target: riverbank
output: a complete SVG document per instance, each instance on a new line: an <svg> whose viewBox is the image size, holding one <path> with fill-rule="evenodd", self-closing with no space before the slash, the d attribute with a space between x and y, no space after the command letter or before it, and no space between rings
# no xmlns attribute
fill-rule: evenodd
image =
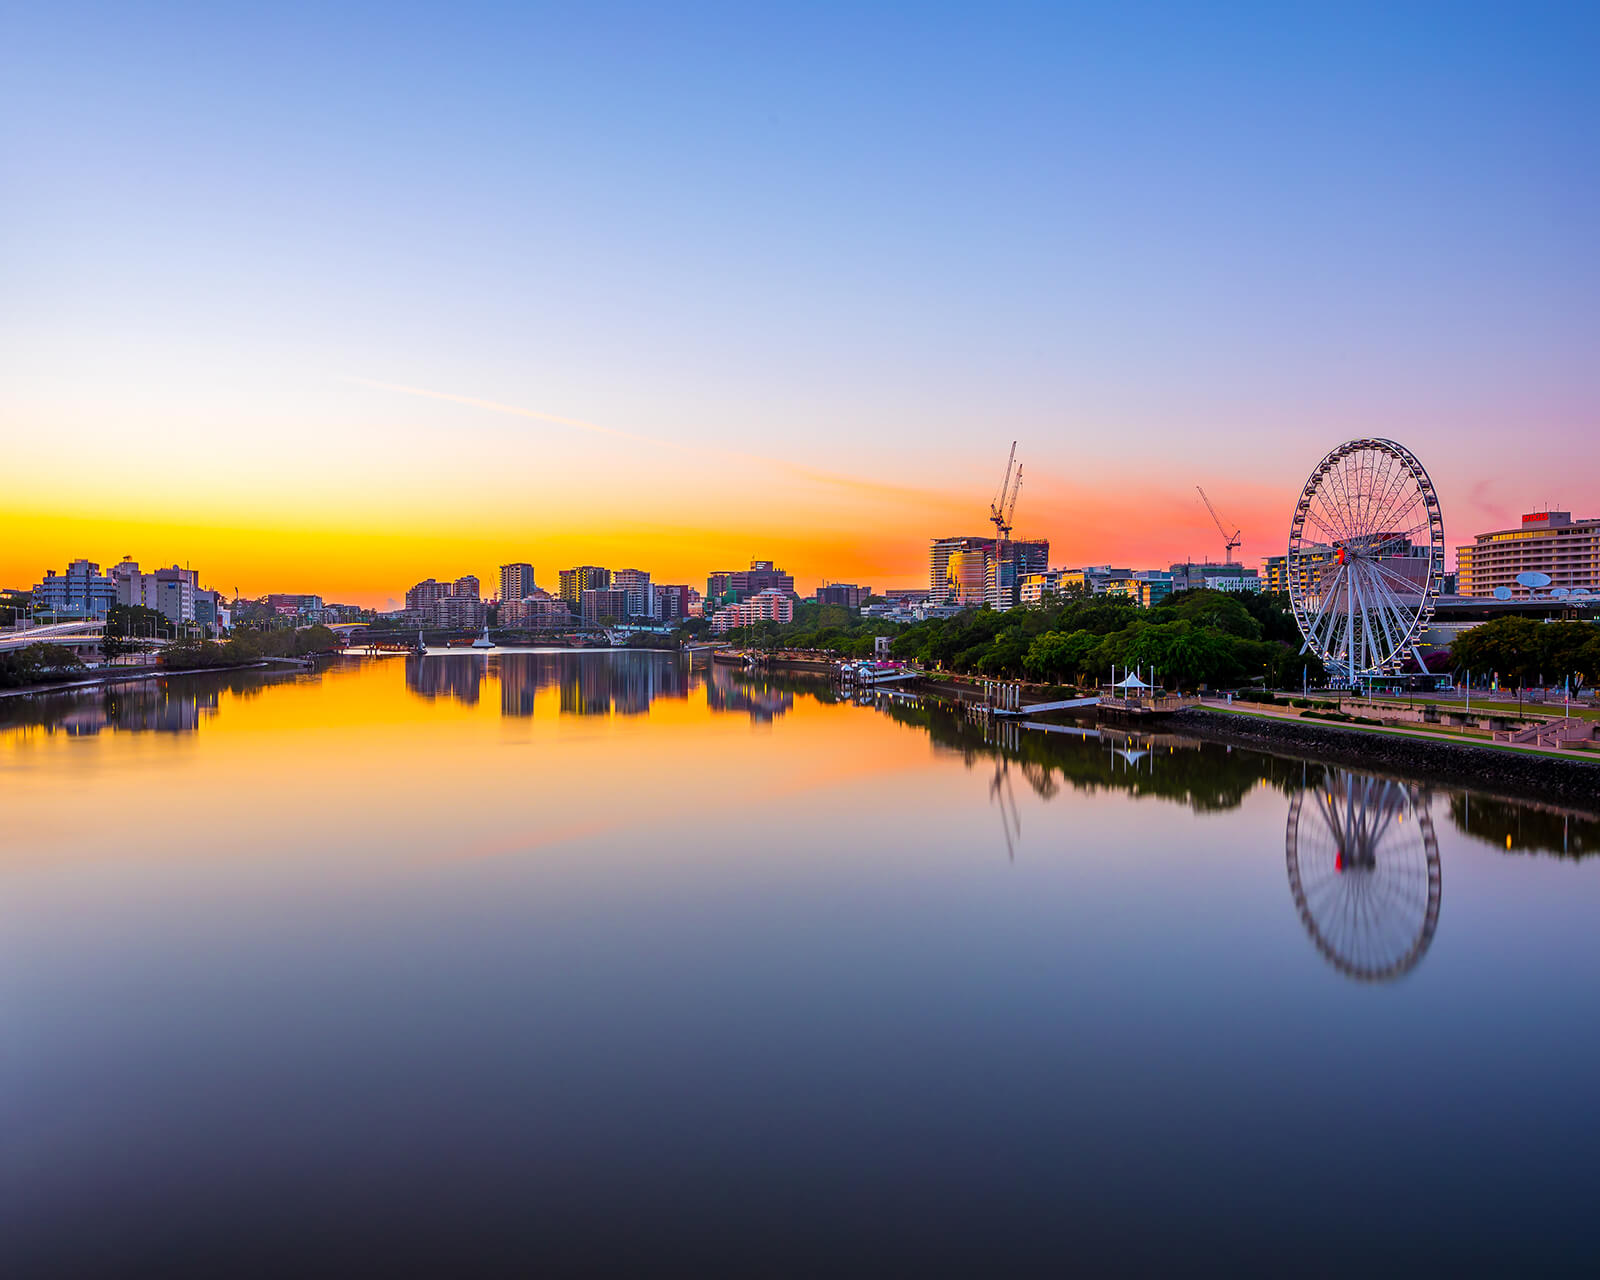
<svg viewBox="0 0 1600 1280"><path fill-rule="evenodd" d="M1421 783L1473 788L1516 800L1536 799L1600 813L1600 759L1444 740L1411 733L1331 725L1205 708L1190 708L1175 713L1166 721L1169 728L1211 740L1281 754L1301 755Z"/></svg>

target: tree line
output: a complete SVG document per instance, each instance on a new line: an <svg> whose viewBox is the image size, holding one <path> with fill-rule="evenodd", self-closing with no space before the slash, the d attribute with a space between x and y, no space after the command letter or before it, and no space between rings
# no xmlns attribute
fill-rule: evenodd
<svg viewBox="0 0 1600 1280"><path fill-rule="evenodd" d="M1263 682L1283 688L1322 682L1326 674L1316 656L1299 652L1301 638L1284 597L1199 590L1176 593L1149 610L1119 597L1076 595L1001 613L987 608L910 625L893 641L892 653L933 669L1062 684L1097 683L1111 676L1113 668L1154 670L1162 684L1184 688Z"/></svg>
<svg viewBox="0 0 1600 1280"><path fill-rule="evenodd" d="M1475 682L1497 674L1502 684L1517 688L1535 684L1560 684L1570 679L1574 688L1600 683L1600 626L1593 622L1561 621L1543 622L1523 617L1503 617L1459 633L1451 647L1450 662L1454 671L1471 673Z"/></svg>
<svg viewBox="0 0 1600 1280"><path fill-rule="evenodd" d="M971 609L951 617L904 625L862 617L842 607L801 602L791 624L764 623L727 634L733 644L820 650L846 657L870 656L877 635L893 636L891 654L935 670L1063 684L1094 683L1110 675L1112 667L1155 669L1166 684L1181 686L1244 684L1258 679L1282 688L1324 681L1324 667L1314 655L1300 655L1301 638L1285 597L1198 590L1175 594L1149 610L1123 598L1077 593L1009 610Z"/></svg>

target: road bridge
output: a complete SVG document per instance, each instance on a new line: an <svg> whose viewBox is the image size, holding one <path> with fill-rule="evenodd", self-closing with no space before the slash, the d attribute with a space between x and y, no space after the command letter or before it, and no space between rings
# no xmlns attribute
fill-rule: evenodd
<svg viewBox="0 0 1600 1280"><path fill-rule="evenodd" d="M71 648L98 647L106 626L103 620L83 620L78 621L0 630L0 651L19 650L38 643L56 644Z"/></svg>

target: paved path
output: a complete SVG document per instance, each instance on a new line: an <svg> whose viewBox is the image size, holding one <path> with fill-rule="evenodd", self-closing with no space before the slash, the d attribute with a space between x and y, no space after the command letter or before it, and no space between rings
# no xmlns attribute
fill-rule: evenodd
<svg viewBox="0 0 1600 1280"><path fill-rule="evenodd" d="M1595 758L1593 751L1540 747L1529 744L1494 743L1489 737L1432 729L1414 729L1406 727L1364 725L1311 718L1302 718L1297 709L1283 709L1257 704L1228 704L1207 701L1199 705L1199 709L1219 712L1225 715L1287 720L1314 728L1322 727L1389 736L1437 741L1457 745L1474 746L1532 754L1541 754L1579 760Z"/></svg>

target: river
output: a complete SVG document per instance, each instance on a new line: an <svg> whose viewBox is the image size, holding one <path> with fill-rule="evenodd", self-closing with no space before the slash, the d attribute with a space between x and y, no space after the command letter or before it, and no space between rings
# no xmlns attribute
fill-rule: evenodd
<svg viewBox="0 0 1600 1280"><path fill-rule="evenodd" d="M1600 1249L1588 1174L1600 1127L1594 1064L1600 1059L1600 824L1592 816L1161 735L990 730L945 705L883 694L861 705L822 683L768 679L645 652L498 652L340 660L316 675L233 672L0 705L0 1254L8 1274L305 1268L661 1269L668 1262L718 1271L990 1270L1011 1264L1334 1272L1574 1266Z"/></svg>

